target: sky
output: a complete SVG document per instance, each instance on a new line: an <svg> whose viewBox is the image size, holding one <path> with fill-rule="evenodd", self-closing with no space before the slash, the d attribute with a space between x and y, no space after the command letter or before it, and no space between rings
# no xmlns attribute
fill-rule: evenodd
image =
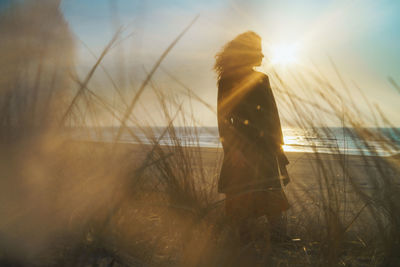
<svg viewBox="0 0 400 267"><path fill-rule="evenodd" d="M400 126L399 92L388 83L388 75L400 84L400 54L398 50L400 43L400 1L395 0L213 0L62 0L61 9L72 31L78 39L77 64L82 75L94 64L95 59L86 47L89 47L94 54L99 55L119 26L123 26L122 41L116 50L105 58L105 64L113 75L122 77L129 82L120 85L127 90L133 90L167 47L195 16L200 16L191 29L187 32L162 63L162 67L166 69L191 88L206 101L216 107L216 76L212 69L214 62L214 56L225 43L244 31L253 30L262 37L265 58L262 70L267 73L277 53L284 47L297 47L292 51L294 59L285 65L277 63L276 68L295 70L302 67L316 66L336 82L331 62L332 59L346 80L356 82L373 102L378 104L397 126ZM198 104L199 119L203 125L216 125L215 115ZM160 70L155 75L154 80L165 87L173 87L177 85ZM0 0L0 7L11 1ZM97 82L100 89L102 82Z"/></svg>

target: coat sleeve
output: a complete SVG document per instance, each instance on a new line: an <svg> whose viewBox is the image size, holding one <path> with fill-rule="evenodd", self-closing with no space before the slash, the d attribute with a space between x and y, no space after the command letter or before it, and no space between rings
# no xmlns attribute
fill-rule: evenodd
<svg viewBox="0 0 400 267"><path fill-rule="evenodd" d="M268 109L267 115L268 117L267 119L270 136L271 140L279 147L284 144L283 137L279 115L275 99L267 76L265 76L265 89L267 92L267 96L268 100L267 101L268 105L267 109Z"/></svg>
<svg viewBox="0 0 400 267"><path fill-rule="evenodd" d="M269 110L268 114L269 118L267 120L269 124L268 127L270 130L270 137L272 141L277 152L277 158L280 166L284 166L290 163L283 151L282 146L284 143L283 135L281 126L280 119L276 103L269 81L268 77L266 75L265 86L267 91L268 99L267 103L269 103Z"/></svg>
<svg viewBox="0 0 400 267"><path fill-rule="evenodd" d="M221 142L225 152L229 153L229 151L236 149L241 144L242 136L239 125L238 119L240 115L240 105L235 106L227 104L224 104L227 98L229 98L229 88L225 88L232 86L228 83L227 85L223 80L219 84L217 109L218 111L218 128Z"/></svg>

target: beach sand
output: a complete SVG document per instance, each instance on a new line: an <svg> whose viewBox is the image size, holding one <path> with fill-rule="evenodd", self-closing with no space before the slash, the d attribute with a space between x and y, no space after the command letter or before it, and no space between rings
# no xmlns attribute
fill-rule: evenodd
<svg viewBox="0 0 400 267"><path fill-rule="evenodd" d="M369 156L320 153L298 152L284 152L290 161L287 167L292 183L297 184L301 184L313 187L315 182L324 176L324 172L320 169L322 164L327 169L325 175L334 175L337 177L342 177L346 175L351 175L351 178L362 187L365 188L372 186L366 178L368 176L375 176L379 175L378 170L376 165L376 161L386 162L399 167L400 163L400 155L384 157ZM208 174L212 171L218 172L214 175L219 175L219 170L223 157L223 148L199 147L179 147L178 150L187 156L193 158L192 164L200 164ZM132 155L132 159L135 163L140 165L141 161L145 160L147 154L152 150L153 146L151 145L120 143L115 146L116 154L128 154ZM108 143L72 141L73 145L95 148L104 151L111 151L113 145ZM161 146L165 153L173 157L177 152L176 148L169 146Z"/></svg>
<svg viewBox="0 0 400 267"><path fill-rule="evenodd" d="M344 155L321 153L291 152L285 152L290 162L287 167L291 182L284 189L292 208L288 212L288 216L297 216L301 214L314 217L316 213L321 213L321 207L326 204L327 199L332 198L328 201L337 203L336 210L342 214L344 221L351 221L364 206L364 201L366 196L371 196L380 190L382 171L381 167L385 168L385 164L389 164L397 166L397 173L399 173L400 165L399 157L379 157L355 155ZM192 166L202 169L207 181L215 187L217 182L221 164L222 164L223 152L222 148L192 147L187 147L182 149L187 157L192 158ZM128 144L120 144L120 149L131 151L139 158L143 159L146 154L151 148L151 146L136 145ZM171 158L176 153L182 152L181 148L176 152L174 147L169 147L165 146L163 149L169 151ZM217 200L223 200L225 196L224 194L218 194ZM369 214L365 213L365 218L368 219ZM397 184L400 185L400 181L397 178Z"/></svg>
<svg viewBox="0 0 400 267"><path fill-rule="evenodd" d="M287 167L291 181L286 187L285 191L290 198L297 198L302 195L308 194L310 198L316 199L313 195L317 196L318 192L331 186L342 187L335 189L340 191L355 194L354 187L367 193L376 189L377 181L382 174L379 168L389 164L397 169L397 174L400 169L400 160L399 156L381 157L354 155L343 155L323 153L291 152L285 152L290 162ZM204 176L211 182L217 183L219 173L223 158L223 152L222 148L199 147L183 147L161 146L167 157L178 157L183 153L190 161L191 167L202 171ZM115 148L118 154L130 154L132 163L140 167L147 155L153 147L152 145L143 145L120 143ZM104 151L110 151L112 144L92 142L74 142L77 144L82 144L104 149ZM396 182L400 185L400 181Z"/></svg>
<svg viewBox="0 0 400 267"><path fill-rule="evenodd" d="M42 154L31 151L25 151L22 157L30 162L22 168L17 166L13 173L28 172L25 178L9 180L2 188L13 188L13 190L3 190L0 199L8 205L2 211L3 218L15 218L14 223L7 228L8 232L20 237L23 243L38 244L43 240L36 236L45 236L50 240L55 237L51 233L83 228L86 222L93 218L100 220L106 216L114 216L109 223L113 230L123 233L119 241L119 249L129 251L133 241L145 244L152 244L154 236L162 237L163 242L157 240L159 250L156 254L166 258L180 255L181 242L186 242L184 236L190 228L196 215L190 210L196 203L189 198L178 199L182 205L178 207L169 202L177 191L154 191L157 196L147 194L143 200L134 194L142 191L142 187L134 188L136 171L143 166L149 152L154 148L150 145L118 144L77 141L69 141L53 149L39 147L47 152ZM304 231L306 237L318 232L313 230L323 227L306 226L308 222L319 223L324 219L324 201L328 189L332 189L333 203L343 203L338 206L338 211L343 212L343 220L347 226L363 207L364 203L354 188L360 189L367 194L376 192L376 182L380 177L380 173L376 167L375 162L385 162L399 166L399 157L381 158L324 154L286 152L289 160L288 171L292 181L284 189L292 206L287 213L290 237L296 238L302 235L298 231ZM213 207L214 212L207 214L208 218L217 217L224 213L223 202L225 195L216 193L216 185L224 153L221 148L164 146L145 164L146 174L141 178L148 179L150 185L168 182L150 167L154 161L168 159L172 170L178 173L179 179L196 179L202 175L207 186L211 185L207 192L215 193L211 203L219 203ZM184 247L194 247L186 251L199 253L194 259L203 257L202 251L197 249L199 240L195 240ZM212 231L206 225L198 225L199 238L205 236L205 230L213 241ZM291 249L302 255L304 242ZM360 224L354 223L350 230L358 230L354 227L369 227L366 223ZM22 233L18 225L23 225L28 219L30 223ZM19 244L15 250L19 253L30 253L31 249L21 250ZM146 251L147 247L140 245L140 250ZM124 194L121 200L114 199ZM317 235L310 240L319 240ZM215 244L211 241L202 245ZM10 240L16 239L12 234Z"/></svg>
<svg viewBox="0 0 400 267"><path fill-rule="evenodd" d="M290 162L288 169L291 181L284 189L291 207L286 214L288 225L289 236L294 239L301 236L306 236L315 240L320 240L321 231L327 224L325 220L329 215L333 221L337 215L343 227L347 227L347 233L354 233L358 236L360 232L367 234L375 231L374 221L371 215L365 207L365 196L371 196L379 191L379 185L382 174L379 168L388 164L395 164L399 170L399 157L380 157L315 153L287 152L286 154ZM188 147L184 148L163 147L163 149L172 153L171 158L176 153L184 152L188 157L193 159L193 164L200 164L199 168L206 174L206 178L213 182L217 181L223 157L223 148ZM120 149L131 151L142 159L151 146L126 145L120 144ZM218 194L219 203L223 204L225 194ZM330 215L325 212L330 209L336 215ZM301 243L300 248L294 245L301 252L305 244ZM219 205L218 211L224 212L223 205Z"/></svg>

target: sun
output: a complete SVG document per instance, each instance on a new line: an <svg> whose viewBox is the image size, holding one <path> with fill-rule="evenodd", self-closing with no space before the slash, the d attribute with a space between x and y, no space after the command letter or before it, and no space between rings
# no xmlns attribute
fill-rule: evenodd
<svg viewBox="0 0 400 267"><path fill-rule="evenodd" d="M270 49L270 60L272 65L278 65L285 66L296 63L298 60L298 45L296 44L279 44L281 45L271 46Z"/></svg>

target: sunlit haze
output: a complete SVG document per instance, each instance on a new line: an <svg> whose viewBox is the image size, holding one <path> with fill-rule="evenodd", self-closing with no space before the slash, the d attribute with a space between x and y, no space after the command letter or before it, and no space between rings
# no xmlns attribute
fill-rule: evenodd
<svg viewBox="0 0 400 267"><path fill-rule="evenodd" d="M281 72L285 82L291 83L291 74L302 73L312 70L322 74L335 86L340 90L345 90L336 70L342 75L342 80L349 84L356 84L372 103L378 105L394 124L400 125L399 107L397 102L399 93L388 81L389 76L400 84L400 54L398 48L400 37L398 33L400 2L396 0L334 1L307 0L295 1L264 1L258 0L236 1L189 1L185 0L165 1L135 1L121 0L117 1L99 0L95 2L87 0L69 0L63 2L62 10L69 24L76 35L84 44L78 41L78 59L81 76L85 75L96 60L85 46L89 47L98 56L119 26L123 26L122 41L104 61L110 74L127 80L120 85L124 90L133 92L148 71L167 47L195 16L199 14L199 19L170 52L162 63L162 69L157 70L153 80L166 88L173 88L178 93L182 88L163 71L165 70L172 74L183 84L189 87L211 106L216 107L216 75L212 69L216 54L224 44L243 32L250 30L257 32L262 38L265 58L261 70L269 75L274 67ZM200 103L194 103L193 107L199 115L197 119L203 125L216 126L216 116ZM148 107L150 113L157 113L157 107L150 108L152 96L149 90L141 97ZM113 86L102 81L100 76L96 89L106 91ZM281 116L284 127L292 119L282 112ZM301 96L306 93L299 90L292 93ZM360 103L360 108L363 112L369 108ZM340 125L339 121L330 124Z"/></svg>
<svg viewBox="0 0 400 267"><path fill-rule="evenodd" d="M277 45L273 45L270 49L270 55L269 53L271 63L274 65L282 65L284 66L295 63L298 61L298 45L294 44L279 44Z"/></svg>

